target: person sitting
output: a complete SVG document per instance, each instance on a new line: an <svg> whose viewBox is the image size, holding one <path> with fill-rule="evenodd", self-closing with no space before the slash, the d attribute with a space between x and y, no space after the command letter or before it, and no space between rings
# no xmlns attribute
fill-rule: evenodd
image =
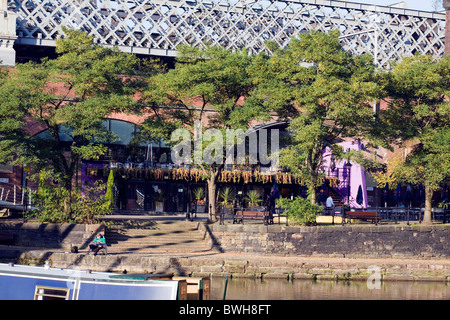
<svg viewBox="0 0 450 320"><path fill-rule="evenodd" d="M91 250L94 254L94 256L97 255L98 251L102 249L104 249L105 254L107 254L107 247L105 238L100 232L96 237L89 245L89 250L88 254Z"/></svg>

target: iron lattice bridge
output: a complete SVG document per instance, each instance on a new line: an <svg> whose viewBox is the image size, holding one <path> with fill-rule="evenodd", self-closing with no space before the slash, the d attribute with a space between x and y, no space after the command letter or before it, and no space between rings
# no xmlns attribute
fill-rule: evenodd
<svg viewBox="0 0 450 320"><path fill-rule="evenodd" d="M176 46L183 44L202 46L206 42L232 49L246 47L251 54L267 51L263 41L270 40L276 41L281 47L285 47L293 36L313 30L327 31L337 28L341 33L341 40L344 48L354 54L369 53L374 56L374 62L380 67L389 68L390 62L417 52L431 55L436 58L442 57L444 49L445 14L339 1L311 0L265 0L259 1L243 0L103 0L8 0L8 9L15 12L17 16L17 44L55 46L55 40L63 35L62 26L86 31L93 36L98 44L116 46L122 51L148 55L165 56L176 56Z"/></svg>

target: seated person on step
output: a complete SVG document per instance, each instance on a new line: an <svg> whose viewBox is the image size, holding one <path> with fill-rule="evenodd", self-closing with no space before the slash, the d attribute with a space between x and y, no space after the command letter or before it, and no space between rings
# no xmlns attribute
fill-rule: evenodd
<svg viewBox="0 0 450 320"><path fill-rule="evenodd" d="M107 254L107 247L105 238L100 232L96 237L89 245L89 250L88 254L90 251L94 252L94 256L95 255L97 254L99 250L104 249L105 254Z"/></svg>

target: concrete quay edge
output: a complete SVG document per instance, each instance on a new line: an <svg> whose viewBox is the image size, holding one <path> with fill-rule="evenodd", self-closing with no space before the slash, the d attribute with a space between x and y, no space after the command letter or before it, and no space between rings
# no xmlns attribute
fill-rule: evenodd
<svg viewBox="0 0 450 320"><path fill-rule="evenodd" d="M450 259L373 258L355 257L303 256L283 256L250 254L229 252L225 253L210 251L193 253L183 252L149 253L113 253L106 255L87 255L86 252L72 253L58 249L24 248L0 246L0 262L6 262L13 261L19 264L42 264L48 259L52 267L125 273L177 274L178 275L216 277L227 276L231 278L292 279L327 280L366 280L377 271L383 281L433 281L450 282Z"/></svg>

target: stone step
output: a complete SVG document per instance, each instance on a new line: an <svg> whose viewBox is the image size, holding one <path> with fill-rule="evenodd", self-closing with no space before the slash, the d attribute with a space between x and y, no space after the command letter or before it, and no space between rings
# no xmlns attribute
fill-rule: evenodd
<svg viewBox="0 0 450 320"><path fill-rule="evenodd" d="M207 243L203 241L198 241L190 240L192 241L182 242L159 242L161 243L153 242L144 243L126 244L108 244L108 247L115 248L139 248L158 247L167 246L174 247L174 246L186 248L193 247L193 246L200 247L207 246Z"/></svg>
<svg viewBox="0 0 450 320"><path fill-rule="evenodd" d="M193 248L188 250L185 248L166 248L154 247L150 247L148 248L108 248L108 254L115 254L138 253L143 253L141 254L150 253L187 253L185 252L194 253L206 252L210 251L210 247Z"/></svg>
<svg viewBox="0 0 450 320"><path fill-rule="evenodd" d="M156 245L160 246L163 245L175 245L184 246L192 244L203 244L207 242L202 239L167 239L165 240L135 242L137 241L129 242L108 242L108 246L115 247L144 247Z"/></svg>
<svg viewBox="0 0 450 320"><path fill-rule="evenodd" d="M126 226L120 227L114 226L107 231L105 236L108 244L108 252L191 252L206 251L210 249L205 237L204 231L200 230L198 222L175 221L159 221L135 226Z"/></svg>
<svg viewBox="0 0 450 320"><path fill-rule="evenodd" d="M129 246L108 246L108 253L115 253L138 252L150 252L148 253L155 252L153 253L160 252L196 252L209 251L210 247L205 244L199 244L195 245L191 244L180 246L179 244L169 245L168 244L162 245L158 245L155 244L147 246L135 246L137 247Z"/></svg>
<svg viewBox="0 0 450 320"><path fill-rule="evenodd" d="M163 242L161 243L157 243L135 244L136 245L129 244L125 245L127 244L108 245L108 248L140 248L161 247L165 247L163 246L171 247L175 247L182 248L186 249L192 247L208 247L208 245L204 242L187 242L183 243L177 242Z"/></svg>
<svg viewBox="0 0 450 320"><path fill-rule="evenodd" d="M151 238L139 239L117 240L111 239L107 240L108 245L138 245L140 244L145 245L153 243L181 243L200 242L204 241L204 237L193 237L173 238L175 237L170 238L164 237L166 238Z"/></svg>
<svg viewBox="0 0 450 320"><path fill-rule="evenodd" d="M145 236L166 236L164 235L180 236L192 234L200 234L201 232L202 231L192 229L194 230L158 230L138 231L134 231L112 230L108 230L107 233L111 236L117 236L126 235L134 237Z"/></svg>
<svg viewBox="0 0 450 320"><path fill-rule="evenodd" d="M143 244L143 245L151 243L186 243L194 241L202 241L205 239L202 237L192 237L174 238L170 238L164 237L166 238L155 238L137 239L119 240L111 239L107 240L108 245L118 244L127 245L134 245Z"/></svg>
<svg viewBox="0 0 450 320"><path fill-rule="evenodd" d="M137 225L132 224L114 225L109 230L126 230L130 232L144 232L158 230L168 230L166 231L175 230L199 230L199 222L148 222L147 224Z"/></svg>
<svg viewBox="0 0 450 320"><path fill-rule="evenodd" d="M203 232L203 231L195 229L191 229L193 230L151 230L139 231L131 230L127 231L123 230L107 230L106 234L109 234L113 236L127 235L136 237L143 236L157 236L168 235L181 236L189 234L199 234Z"/></svg>
<svg viewBox="0 0 450 320"><path fill-rule="evenodd" d="M181 245L195 243L206 243L206 241L202 239L162 239L164 240L144 241L128 241L112 242L108 243L108 246L124 246L122 247L129 246L146 246L154 244L160 245L163 244L177 244Z"/></svg>
<svg viewBox="0 0 450 320"><path fill-rule="evenodd" d="M199 231L194 231L192 232L181 232L177 233L177 232L166 233L162 232L148 233L130 233L106 232L106 237L108 242L129 241L152 241L160 239L204 239L204 233Z"/></svg>

